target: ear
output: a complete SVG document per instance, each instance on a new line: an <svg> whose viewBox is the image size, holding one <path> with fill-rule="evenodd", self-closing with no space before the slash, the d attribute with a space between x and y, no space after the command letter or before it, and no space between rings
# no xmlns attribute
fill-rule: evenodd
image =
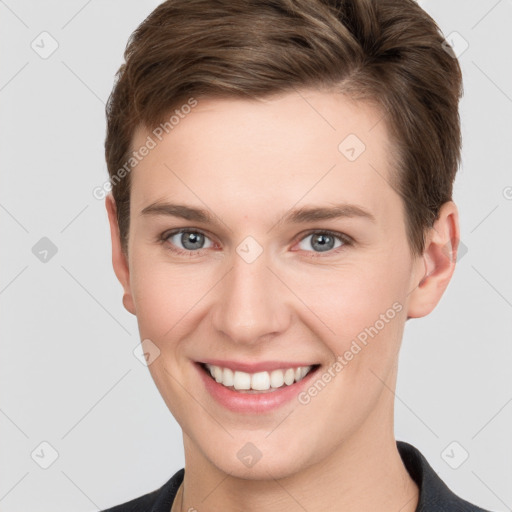
<svg viewBox="0 0 512 512"><path fill-rule="evenodd" d="M417 286L411 293L407 314L407 318L418 318L428 315L435 307L441 298L449 283L455 269L459 239L459 223L457 207L453 201L448 201L441 206L438 218L429 232L422 258L425 265L417 265L418 270L414 277Z"/></svg>
<svg viewBox="0 0 512 512"><path fill-rule="evenodd" d="M116 212L117 210L115 200L110 192L106 197L105 204L108 216L110 226L112 249L112 262L115 273L124 290L123 301L124 307L131 313L135 315L136 313L130 286L130 280L128 260L122 249L120 234Z"/></svg>

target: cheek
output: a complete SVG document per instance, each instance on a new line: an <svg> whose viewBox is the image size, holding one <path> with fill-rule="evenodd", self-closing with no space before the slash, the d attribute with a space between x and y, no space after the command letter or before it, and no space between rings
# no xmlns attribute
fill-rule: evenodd
<svg viewBox="0 0 512 512"><path fill-rule="evenodd" d="M180 341L186 338L198 323L197 314L200 302L206 291L203 285L206 276L200 276L200 265L171 265L167 262L153 258L142 251L138 253L134 252L131 262L131 287L136 310L140 340L148 339L158 347L158 356L148 367L154 382L172 414L181 425L186 421L191 399L189 394L180 383L186 382L189 377L183 372L191 371L186 367L182 367L180 363L186 359L183 353L184 345Z"/></svg>
<svg viewBox="0 0 512 512"><path fill-rule="evenodd" d="M287 281L298 297L302 298L312 314L312 322L321 323L326 327L320 332L323 338L327 333L339 340L354 337L363 329L374 323L391 308L389 316L393 316L397 309L402 309L393 304L399 303L402 307L408 291L407 287L409 281L408 262L390 258L381 251L367 256L365 260L351 261L346 264L287 274Z"/></svg>
<svg viewBox="0 0 512 512"><path fill-rule="evenodd" d="M169 347L169 342L173 339L179 339L191 322L196 320L195 316L200 308L201 300L209 289L215 284L215 275L211 275L213 271L200 264L171 264L162 257L155 258L141 250L138 254L135 250L131 262L131 289L136 310L138 324L141 337L155 340L155 343L161 343L165 340L165 347Z"/></svg>
<svg viewBox="0 0 512 512"><path fill-rule="evenodd" d="M366 265L334 270L315 276L314 287L309 287L310 295L306 295L306 286L298 292L298 296L306 296L313 311L323 322L315 321L309 326L316 326L322 342L331 352L329 367L318 378L329 384L313 384L303 397L305 404L310 399L316 415L328 414L334 425L343 425L347 430L360 424L375 407L385 389L384 380L391 388L391 379L396 365L406 314L404 304L407 288L406 262L390 262L381 254L382 258L368 260ZM346 413L351 410L351 421L347 422ZM337 436L341 434L333 428L332 435ZM327 409L326 404L337 404Z"/></svg>
<svg viewBox="0 0 512 512"><path fill-rule="evenodd" d="M359 260L343 266L325 268L320 272L304 273L289 277L298 296L302 298L309 308L310 312L305 311L302 318L332 352L332 362L340 355L343 359L343 380L358 380L359 384L366 378L365 385L374 386L378 384L376 378L367 370L371 369L378 375L385 375L390 371L395 362L399 350L406 314L405 301L408 291L409 273L410 263L405 256L401 259L382 250L366 256L365 261Z"/></svg>

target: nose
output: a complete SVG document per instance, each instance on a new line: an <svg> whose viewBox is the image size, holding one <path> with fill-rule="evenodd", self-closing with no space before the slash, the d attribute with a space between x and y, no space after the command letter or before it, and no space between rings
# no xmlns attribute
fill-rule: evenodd
<svg viewBox="0 0 512 512"><path fill-rule="evenodd" d="M287 300L287 288L277 276L264 251L251 263L235 252L229 262L230 270L218 285L212 320L214 328L235 343L246 344L256 344L266 339L277 336L288 328L292 314L290 304Z"/></svg>

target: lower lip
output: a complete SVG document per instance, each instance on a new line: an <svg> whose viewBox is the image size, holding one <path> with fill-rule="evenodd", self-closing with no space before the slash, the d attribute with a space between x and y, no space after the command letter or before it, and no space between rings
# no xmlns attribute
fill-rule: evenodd
<svg viewBox="0 0 512 512"><path fill-rule="evenodd" d="M319 367L311 371L301 380L291 385L285 385L272 391L257 393L243 393L228 388L216 382L205 370L199 363L194 363L198 370L207 390L214 399L220 404L231 411L239 413L263 413L271 411L294 399L309 383L319 369Z"/></svg>

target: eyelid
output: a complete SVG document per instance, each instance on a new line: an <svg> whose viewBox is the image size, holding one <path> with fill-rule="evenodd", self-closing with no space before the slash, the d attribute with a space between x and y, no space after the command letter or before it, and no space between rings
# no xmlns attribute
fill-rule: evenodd
<svg viewBox="0 0 512 512"><path fill-rule="evenodd" d="M297 235L296 240L297 242L302 240L308 236L315 234L327 234L334 237L339 239L346 244L351 244L355 242L353 238L348 235L344 233L335 231L328 229L322 229L318 228L316 229L312 229Z"/></svg>

